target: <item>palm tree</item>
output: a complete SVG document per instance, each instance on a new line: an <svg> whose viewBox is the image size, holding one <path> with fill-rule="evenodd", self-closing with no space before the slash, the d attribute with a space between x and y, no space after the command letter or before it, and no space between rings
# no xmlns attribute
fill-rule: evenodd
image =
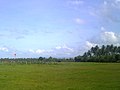
<svg viewBox="0 0 120 90"><path fill-rule="evenodd" d="M87 57L91 57L91 52L92 51L88 50L87 55Z"/></svg>
<svg viewBox="0 0 120 90"><path fill-rule="evenodd" d="M106 46L102 45L101 50L101 55L105 55L105 47Z"/></svg>
<svg viewBox="0 0 120 90"><path fill-rule="evenodd" d="M120 46L118 46L117 51L118 54L120 54Z"/></svg>
<svg viewBox="0 0 120 90"><path fill-rule="evenodd" d="M116 46L114 46L113 51L114 54L116 54L118 49L118 47Z"/></svg>

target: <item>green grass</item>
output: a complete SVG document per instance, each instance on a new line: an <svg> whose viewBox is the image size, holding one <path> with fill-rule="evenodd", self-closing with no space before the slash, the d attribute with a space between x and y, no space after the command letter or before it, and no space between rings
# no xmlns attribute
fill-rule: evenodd
<svg viewBox="0 0 120 90"><path fill-rule="evenodd" d="M7 64L1 64L0 67L0 90L120 90L120 63L59 63L57 64L33 64L25 65L27 64L22 65L16 64L11 65Z"/></svg>

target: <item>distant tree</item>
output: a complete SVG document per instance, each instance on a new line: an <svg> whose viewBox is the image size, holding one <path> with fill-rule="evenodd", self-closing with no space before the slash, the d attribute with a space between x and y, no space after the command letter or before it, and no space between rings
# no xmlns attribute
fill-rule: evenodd
<svg viewBox="0 0 120 90"><path fill-rule="evenodd" d="M81 59L82 57L80 55L74 58L75 60L75 62L79 62L83 60Z"/></svg>
<svg viewBox="0 0 120 90"><path fill-rule="evenodd" d="M54 59L51 55L48 59L49 62L54 62L55 61L55 57Z"/></svg>
<svg viewBox="0 0 120 90"><path fill-rule="evenodd" d="M42 61L46 59L42 57L38 57L40 58L37 60L42 62Z"/></svg>

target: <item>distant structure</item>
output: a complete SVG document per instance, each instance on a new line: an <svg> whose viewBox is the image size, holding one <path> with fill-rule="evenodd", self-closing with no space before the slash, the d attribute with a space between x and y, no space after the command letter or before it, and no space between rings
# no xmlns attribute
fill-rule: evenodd
<svg viewBox="0 0 120 90"><path fill-rule="evenodd" d="M14 57L16 58L16 53L14 53Z"/></svg>

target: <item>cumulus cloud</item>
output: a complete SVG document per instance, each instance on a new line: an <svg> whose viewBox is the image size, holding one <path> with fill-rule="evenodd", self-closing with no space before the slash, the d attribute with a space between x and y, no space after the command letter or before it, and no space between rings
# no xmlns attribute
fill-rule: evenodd
<svg viewBox="0 0 120 90"><path fill-rule="evenodd" d="M88 40L86 40L84 47L85 50L84 51L88 50L92 47L95 47L96 45L100 46L105 45L111 45L112 44L118 46L120 45L120 35L115 33L116 32L108 31L102 31L101 33ZM106 28L102 27L103 30Z"/></svg>
<svg viewBox="0 0 120 90"><path fill-rule="evenodd" d="M96 45L107 45L110 44L108 45L112 44L116 45L120 45L120 35L115 33L116 32L108 31L102 31L101 33L86 41L86 47L88 48L92 47ZM103 27L102 29L104 29Z"/></svg>
<svg viewBox="0 0 120 90"><path fill-rule="evenodd" d="M91 41L86 41L85 49L86 47L86 49L90 49L92 47L96 46L97 44L89 42Z"/></svg>
<svg viewBox="0 0 120 90"><path fill-rule="evenodd" d="M55 54L56 52L56 56L71 57L75 54L75 50L73 48L69 47L68 46L64 44L65 45L57 46L55 47L54 52Z"/></svg>
<svg viewBox="0 0 120 90"><path fill-rule="evenodd" d="M30 49L28 50L29 52L30 53L38 55L43 55L46 56L44 55L51 56L60 57L58 56L63 57L72 56L72 55L74 52L73 48L71 48L66 45L62 45L60 46L56 46L55 48L51 49L35 49L37 50Z"/></svg>
<svg viewBox="0 0 120 90"><path fill-rule="evenodd" d="M50 50L38 49L36 50L30 49L28 51L35 54L42 54L46 53L50 53L54 50Z"/></svg>
<svg viewBox="0 0 120 90"><path fill-rule="evenodd" d="M45 53L47 51L43 50L37 49L39 50L34 51L38 54Z"/></svg>
<svg viewBox="0 0 120 90"><path fill-rule="evenodd" d="M59 49L64 50L62 49L66 50L65 49L70 51L74 51L74 50L66 45L62 45L64 46L58 46L54 48L57 50L61 50Z"/></svg>
<svg viewBox="0 0 120 90"><path fill-rule="evenodd" d="M27 50L32 53L35 53L35 51L31 49Z"/></svg>
<svg viewBox="0 0 120 90"><path fill-rule="evenodd" d="M113 32L106 32L108 31L101 33L101 39L103 42L110 43L114 43L118 42L119 37Z"/></svg>

